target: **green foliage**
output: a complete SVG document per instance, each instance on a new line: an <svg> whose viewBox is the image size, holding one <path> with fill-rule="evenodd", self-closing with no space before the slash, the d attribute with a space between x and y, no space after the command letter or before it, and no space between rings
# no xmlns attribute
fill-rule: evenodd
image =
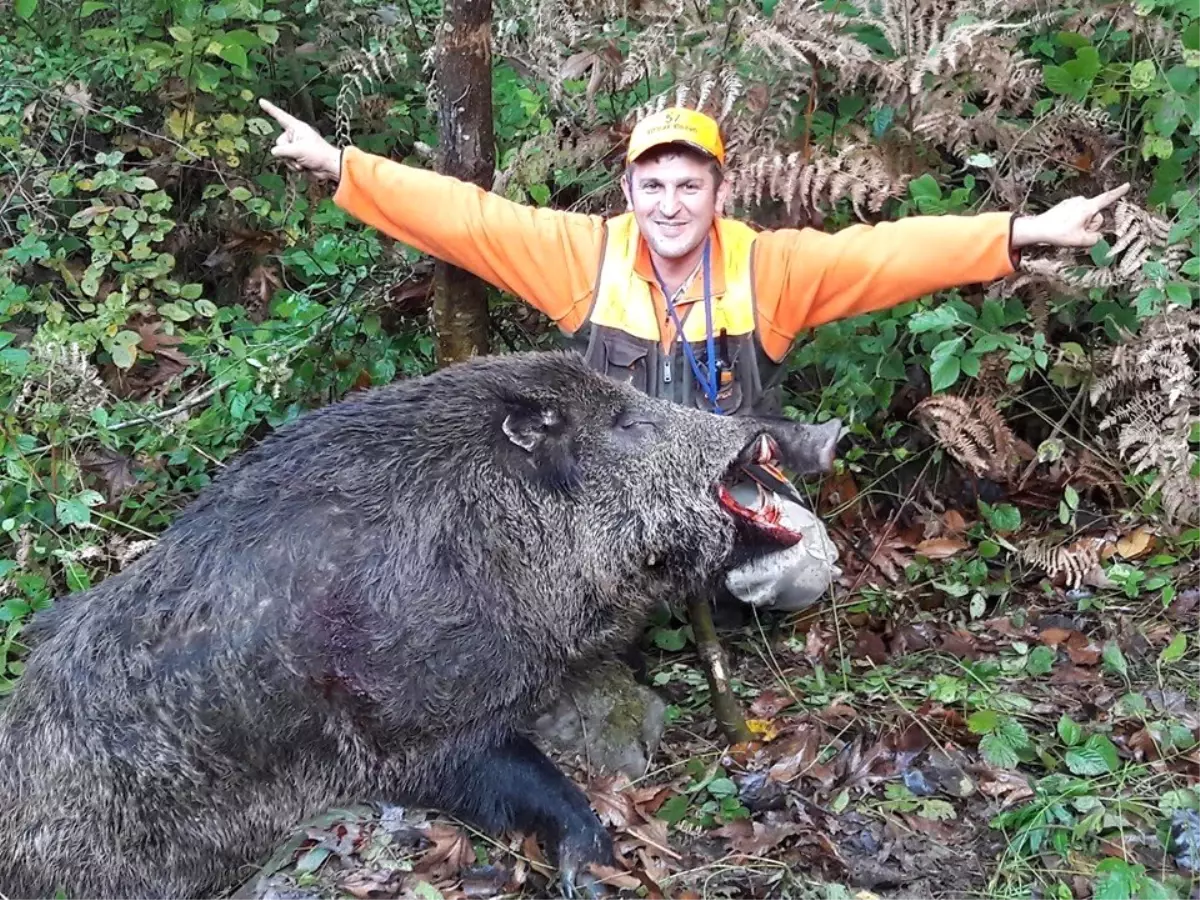
<svg viewBox="0 0 1200 900"><path fill-rule="evenodd" d="M0 208L0 445L5 467L1 506L0 691L21 671L20 623L56 596L95 585L134 557L226 458L307 408L338 398L352 389L430 370L434 343L426 327L387 328L381 288L410 276L415 254L389 258L381 243L322 198L285 179L268 153L276 129L257 113L256 97L291 95L300 79L313 78L316 94L334 95L337 76L327 72L334 48L299 65L282 48L317 33L320 21L301 4L239 0L210 3L142 0L122 7L92 1L64 16L60 8L26 3L0 33L0 184L17 185Z"/></svg>

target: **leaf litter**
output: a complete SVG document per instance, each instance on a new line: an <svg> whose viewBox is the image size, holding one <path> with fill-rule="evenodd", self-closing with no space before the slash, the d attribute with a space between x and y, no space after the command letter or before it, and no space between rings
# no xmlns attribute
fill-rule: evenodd
<svg viewBox="0 0 1200 900"><path fill-rule="evenodd" d="M697 677L664 687L674 713L648 774L639 780L563 767L581 786L614 841L617 866L595 871L613 891L630 897L953 897L1055 891L1062 896L1134 896L1111 892L1119 879L1141 871L1194 895L1200 880L1200 726L1196 692L1199 590L1185 586L1163 605L1109 594L1109 604L1093 603L1066 582L1043 574L978 616L946 591L918 592L905 579L904 569L916 558L950 566L968 552L969 521L953 510L853 551L844 578L891 589L887 603L863 602L729 636L725 640L754 741L724 746L707 709L702 677L690 649L657 652L672 672L693 671ZM558 896L554 868L530 835L485 836L442 814L384 806L356 808L297 831L244 897L462 898ZM1114 538L1115 556L1144 558L1163 544L1143 528Z"/></svg>

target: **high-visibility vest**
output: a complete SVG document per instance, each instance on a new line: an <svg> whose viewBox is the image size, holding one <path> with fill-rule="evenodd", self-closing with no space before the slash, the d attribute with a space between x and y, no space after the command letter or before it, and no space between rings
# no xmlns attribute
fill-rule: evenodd
<svg viewBox="0 0 1200 900"><path fill-rule="evenodd" d="M626 212L607 221L605 243L590 312L571 340L593 368L615 379L627 382L648 394L710 410L711 406L684 353L682 340L673 340L670 351L663 351L657 313L646 281L635 273L639 234L633 215ZM712 295L712 326L719 373L717 404L724 415L754 414L777 415L782 411L779 384L784 368L766 355L757 336L752 254L756 232L744 223L718 218L717 226L724 267L724 290ZM703 374L708 378L707 325L703 300L691 304L683 321L683 333Z"/></svg>

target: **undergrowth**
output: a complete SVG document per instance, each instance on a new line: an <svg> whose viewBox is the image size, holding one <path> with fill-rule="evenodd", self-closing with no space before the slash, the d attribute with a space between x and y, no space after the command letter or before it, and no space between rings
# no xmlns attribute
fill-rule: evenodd
<svg viewBox="0 0 1200 900"><path fill-rule="evenodd" d="M1134 182L1108 223L1108 238L1088 253L1027 253L1018 274L986 288L966 288L820 328L805 336L789 364L789 413L850 422L853 442L819 496L845 550L870 573L853 584L853 603L928 579L973 621L1023 590L1072 591L1081 613L1126 603L1148 614L1174 608L1185 589L1177 569L1195 552L1200 501L1200 325L1194 312L1200 278L1197 138L1200 134L1200 20L1189 0L1048 7L1018 0L631 2L603 0L495 0L496 191L523 202L602 213L619 211L620 146L636 118L670 101L698 105L718 115L727 134L736 212L765 226L838 227L905 216L1003 209L1036 212L1067 196ZM31 612L127 567L231 456L306 409L436 366L427 313L430 261L351 221L331 204L329 186L305 184L269 157L275 130L256 110L265 95L342 142L426 166L438 133L425 87L440 3L361 0L87 0L79 5L13 0L0 27L0 533L0 689L21 676L21 627ZM1059 801L1084 776L1067 756L1122 779L1097 731L1044 721L1025 743L1003 711L979 703L962 710L993 765L1018 767L1029 753L1052 755L1036 799L994 822L1027 862L1046 814L1074 841L1091 834L1109 782L1089 781L1090 800ZM501 350L554 344L551 326L513 298L492 292L493 333ZM1094 874L1120 896L1150 895L1145 871L1112 867ZM979 671L922 675L912 689L971 693ZM972 524L927 532L926 555L896 534L960 511ZM1161 794L1141 772L1131 774L1149 802L1191 804L1195 798ZM681 649L683 627L654 630L659 646ZM1043 665L1045 653L1030 644L1022 665ZM1013 868L1004 892L1031 883Z"/></svg>

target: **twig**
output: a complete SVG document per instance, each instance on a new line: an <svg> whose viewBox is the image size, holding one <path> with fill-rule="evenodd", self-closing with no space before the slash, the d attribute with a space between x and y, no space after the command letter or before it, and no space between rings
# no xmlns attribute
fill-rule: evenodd
<svg viewBox="0 0 1200 900"><path fill-rule="evenodd" d="M738 743L751 740L752 736L746 724L739 702L730 688L728 677L728 662L723 649L717 637L707 596L702 592L688 602L689 616L701 661L710 687L711 705L718 724L729 743Z"/></svg>
<svg viewBox="0 0 1200 900"><path fill-rule="evenodd" d="M215 384L191 398L185 400L173 407L143 416L139 416L126 421L108 425L109 430L119 430L139 424L151 424L156 421L166 418L201 404L233 382L224 382Z"/></svg>

